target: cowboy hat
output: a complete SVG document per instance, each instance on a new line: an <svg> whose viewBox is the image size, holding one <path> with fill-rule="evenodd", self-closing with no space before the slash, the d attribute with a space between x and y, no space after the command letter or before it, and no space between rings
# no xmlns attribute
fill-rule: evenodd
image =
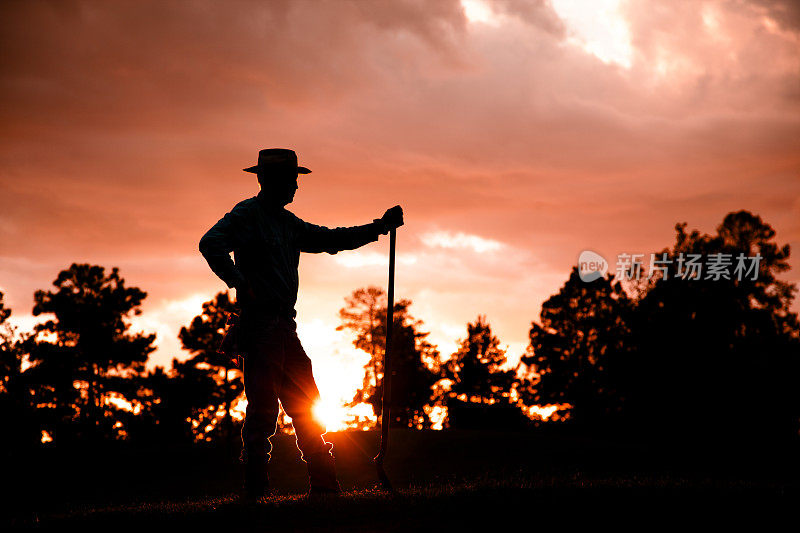
<svg viewBox="0 0 800 533"><path fill-rule="evenodd" d="M298 166L297 155L293 150L280 148L260 149L258 157L258 165L243 169L245 172L270 174L273 173L284 173L307 174L312 171L306 167Z"/></svg>

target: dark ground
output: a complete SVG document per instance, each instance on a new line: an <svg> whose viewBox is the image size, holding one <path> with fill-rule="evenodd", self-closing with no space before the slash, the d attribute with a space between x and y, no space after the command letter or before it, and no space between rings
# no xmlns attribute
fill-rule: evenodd
<svg viewBox="0 0 800 533"><path fill-rule="evenodd" d="M749 445L683 446L652 441L581 436L567 431L538 430L527 432L445 431L392 431L386 470L399 492L393 495L375 490L375 469L371 459L378 447L375 432L328 433L328 438L334 442L341 483L347 493L342 498L308 502L303 497L306 487L305 470L291 436L276 436L271 471L273 495L257 505L240 505L235 496L242 472L232 453L220 449L138 450L107 446L102 452L46 450L32 456L12 458L4 467L5 510L0 520L0 529L22 528L173 529L244 529L309 531L322 530L352 531L483 530L503 526L527 531L545 523L583 523L651 529L668 524L687 526L751 523L761 529L800 507L800 462L796 446L781 447Z"/></svg>

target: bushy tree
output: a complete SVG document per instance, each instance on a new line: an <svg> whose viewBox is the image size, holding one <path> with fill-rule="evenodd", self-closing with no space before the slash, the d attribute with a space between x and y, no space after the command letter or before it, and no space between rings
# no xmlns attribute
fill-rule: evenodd
<svg viewBox="0 0 800 533"><path fill-rule="evenodd" d="M520 361L533 370L533 377L522 381L518 389L522 400L528 405L568 403L572 406L570 415L574 422L593 423L602 420L617 410L621 401L613 387L614 374L618 366L629 364L630 332L629 325L632 303L619 282L614 283L611 274L587 283L580 279L578 268L574 267L567 281L558 293L543 303L539 323L533 322L529 334L530 344Z"/></svg>
<svg viewBox="0 0 800 533"><path fill-rule="evenodd" d="M199 373L193 381L201 380L203 372L213 379L219 385L206 397L199 396L196 409L201 406L210 406L214 416L219 409L225 413L221 425L227 438L231 440L234 432L231 411L233 401L243 393L243 384L241 374L230 357L219 353L218 349L224 336L228 316L237 310L235 304L231 301L227 292L220 292L211 300L203 303L201 314L194 317L188 327L182 327L179 334L182 346L192 354L191 358L184 363L173 362L173 369L179 374L188 378L191 374ZM200 387L196 392L201 392L205 387ZM216 422L211 425L216 427Z"/></svg>
<svg viewBox="0 0 800 533"><path fill-rule="evenodd" d="M514 376L514 371L501 368L507 363L506 351L500 346L500 340L492 333L490 325L484 316L479 315L474 323L467 323L467 335L460 343L459 349L442 365L442 376L451 382L449 397L465 396L465 401L477 403L494 403L500 401L507 401Z"/></svg>
<svg viewBox="0 0 800 533"><path fill-rule="evenodd" d="M83 438L117 438L125 435L122 420L125 416L117 405L108 401L113 394L128 398L138 386L131 378L143 375L148 356L154 349L155 334L129 333L131 313L139 316L146 293L135 287L127 287L116 266L108 275L102 265L72 264L69 268L60 272L53 284L56 290L35 292L33 315L52 314L53 318L35 326L36 338L29 343L30 359L35 366L36 380L40 387L38 400L41 409L48 409L48 429L54 439Z"/></svg>
<svg viewBox="0 0 800 533"><path fill-rule="evenodd" d="M519 426L523 419L520 409L511 401L510 396L515 374L514 370L503 369L507 362L506 351L502 348L499 340L492 332L491 327L485 316L479 315L474 323L467 323L467 336L461 340L458 350L442 364L438 392L437 403L447 408L446 426L453 428L475 428Z"/></svg>
<svg viewBox="0 0 800 533"><path fill-rule="evenodd" d="M170 371L165 371L163 367L157 367L147 375L144 381L144 393L141 399L144 408L142 412L133 422L137 424L133 433L142 442L164 446L186 446L198 441L210 441L215 434L214 427L216 423L218 406L209 402L219 401L220 387L217 378L207 369L200 368L190 361L181 362L177 359L173 359Z"/></svg>
<svg viewBox="0 0 800 533"><path fill-rule="evenodd" d="M14 330L11 325L7 320L11 314L11 310L5 306L4 298L4 294L0 291L0 394L8 394L13 382L22 374L23 355L15 348Z"/></svg>
<svg viewBox="0 0 800 533"><path fill-rule="evenodd" d="M367 401L373 395L377 376L382 373L382 358L385 342L386 308L387 304L386 293L378 287L372 286L358 289L345 299L346 305L338 311L341 322L336 331L347 329L355 334L353 345L369 354L370 358L365 365L362 386L348 405L353 406Z"/></svg>
<svg viewBox="0 0 800 533"><path fill-rule="evenodd" d="M796 288L776 276L788 269L789 246L776 244L774 228L746 210L727 214L714 235L702 234L698 231L687 232L685 223L676 225L676 245L659 253L670 262L665 274L659 274L637 306L634 327L637 356L630 366L622 389L631 401L631 415L677 433L699 436L731 438L775 438L797 434L800 405L798 382L800 367L800 329L797 315L789 310ZM686 275L688 254L698 254L708 262L710 256L720 254L731 262L724 276L716 276L706 269L695 280ZM744 257L760 257L758 268L749 273L735 271L740 253ZM746 267L756 266L754 261L745 262Z"/></svg>
<svg viewBox="0 0 800 533"><path fill-rule="evenodd" d="M25 346L30 336L18 332L7 319L11 316L11 309L5 307L4 296L0 291L0 411L3 415L3 423L6 428L5 436L0 443L0 448L10 452L35 446L41 440L41 432L34 399L35 384L30 379L34 373L25 368Z"/></svg>
<svg viewBox="0 0 800 533"><path fill-rule="evenodd" d="M408 309L412 301L403 299L394 304L391 354L392 360L392 389L391 400L392 426L421 428L430 426L430 419L424 408L431 403L432 387L437 380L439 357L437 349L425 339L429 333L421 331L423 322L412 317ZM370 359L365 366L365 375L362 387L355 394L352 405L364 402L372 405L376 417L381 412L382 396L383 360L386 341L386 297L382 290L372 287L357 290L346 300L348 305L340 311L341 325L339 329L347 328L356 334L355 346L370 353Z"/></svg>

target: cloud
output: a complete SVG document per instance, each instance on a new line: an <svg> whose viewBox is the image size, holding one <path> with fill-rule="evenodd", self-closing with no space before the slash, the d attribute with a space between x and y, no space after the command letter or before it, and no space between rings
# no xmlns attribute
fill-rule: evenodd
<svg viewBox="0 0 800 533"><path fill-rule="evenodd" d="M546 0L494 0L494 4L502 6L505 12L518 17L527 23L539 28L545 32L550 34L559 39L565 37L565 25L563 21L553 9L550 1Z"/></svg>
<svg viewBox="0 0 800 533"><path fill-rule="evenodd" d="M429 247L473 249L472 250L479 253L499 250L503 247L503 243L495 240L483 238L476 235L471 235L460 232L437 231L421 235L421 239L424 244Z"/></svg>
<svg viewBox="0 0 800 533"><path fill-rule="evenodd" d="M738 4L743 4L745 7L761 13L773 20L784 30L793 32L800 33L800 4L793 0L739 0Z"/></svg>
<svg viewBox="0 0 800 533"><path fill-rule="evenodd" d="M381 266L388 265L389 259L388 255L375 252L367 252L352 251L348 252L339 252L336 256L335 261L339 264L348 268L358 268L379 265ZM417 257L412 254L396 254L395 261L400 264L407 265L412 265L417 262Z"/></svg>
<svg viewBox="0 0 800 533"><path fill-rule="evenodd" d="M592 3L592 9L587 9L586 4L578 0L553 0L552 4L555 11L568 27L568 42L578 45L587 52L592 54L607 64L614 63L630 69L632 61L633 51L630 40L630 32L621 10L619 0L598 0Z"/></svg>

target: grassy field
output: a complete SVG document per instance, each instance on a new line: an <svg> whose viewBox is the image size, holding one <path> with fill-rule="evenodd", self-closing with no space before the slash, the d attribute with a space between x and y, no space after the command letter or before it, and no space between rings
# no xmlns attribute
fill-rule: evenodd
<svg viewBox="0 0 800 533"><path fill-rule="evenodd" d="M372 458L377 448L377 436L374 432L330 433L327 437L334 442L341 483L347 493L338 498L307 502L305 470L291 436L276 436L271 469L272 494L253 506L241 504L235 496L242 470L228 451L195 449L178 453L165 450L108 450L102 454L51 453L24 467L17 465L24 475L4 487L14 493L4 499L10 505L0 524L13 527L57 529L68 527L119 529L154 527L217 529L231 527L262 530L409 531L531 526L548 522L629 523L645 528L688 517L738 521L748 517L763 523L795 508L800 485L795 450L679 447L642 441L623 441L542 431L524 433L463 431L425 432L393 431L386 469L397 489L394 494L378 491Z"/></svg>

